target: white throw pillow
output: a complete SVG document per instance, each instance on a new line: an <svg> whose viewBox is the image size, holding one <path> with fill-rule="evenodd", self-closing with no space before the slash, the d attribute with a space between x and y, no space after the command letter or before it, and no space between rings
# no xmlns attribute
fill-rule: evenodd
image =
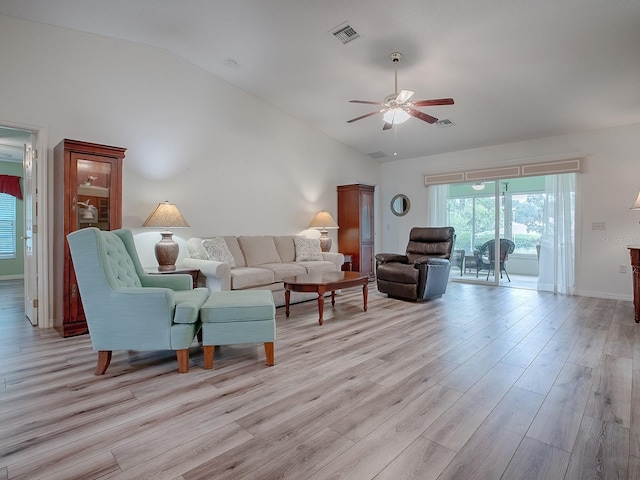
<svg viewBox="0 0 640 480"><path fill-rule="evenodd" d="M214 237L214 238L202 240L202 244L207 254L208 260L212 261L216 261L229 264L232 269L236 266L234 258L224 238L222 237Z"/></svg>
<svg viewBox="0 0 640 480"><path fill-rule="evenodd" d="M294 239L296 254L296 261L322 261L324 258L321 249L319 239L307 238L309 237L296 236Z"/></svg>

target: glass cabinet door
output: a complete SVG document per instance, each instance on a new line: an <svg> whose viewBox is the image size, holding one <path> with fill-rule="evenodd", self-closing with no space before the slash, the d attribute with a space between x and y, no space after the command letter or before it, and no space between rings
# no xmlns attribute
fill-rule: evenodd
<svg viewBox="0 0 640 480"><path fill-rule="evenodd" d="M113 165L107 158L92 159L90 155L79 155L76 160L76 177L75 186L76 190L75 199L75 228L80 229L90 227L96 227L102 230L113 230L113 224L110 201L113 195L112 188Z"/></svg>
<svg viewBox="0 0 640 480"><path fill-rule="evenodd" d="M373 243L374 241L373 219L374 197L373 193L363 191L361 194L361 236L360 241L364 243Z"/></svg>

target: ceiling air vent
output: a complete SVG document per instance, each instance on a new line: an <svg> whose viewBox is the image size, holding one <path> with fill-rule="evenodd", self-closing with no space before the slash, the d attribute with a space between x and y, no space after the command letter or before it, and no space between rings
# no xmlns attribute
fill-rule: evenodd
<svg viewBox="0 0 640 480"><path fill-rule="evenodd" d="M381 151L376 151L378 152L373 152L368 154L370 157L376 159L383 158L387 157L387 154Z"/></svg>
<svg viewBox="0 0 640 480"><path fill-rule="evenodd" d="M436 123L436 127L444 128L445 127L452 127L456 124L447 118L443 118L442 120L438 120Z"/></svg>
<svg viewBox="0 0 640 480"><path fill-rule="evenodd" d="M339 40L344 44L361 37L351 25L345 23L334 29L331 32L332 35Z"/></svg>
<svg viewBox="0 0 640 480"><path fill-rule="evenodd" d="M436 126L441 128L453 126L456 124L449 119L442 119L435 122L435 124Z"/></svg>

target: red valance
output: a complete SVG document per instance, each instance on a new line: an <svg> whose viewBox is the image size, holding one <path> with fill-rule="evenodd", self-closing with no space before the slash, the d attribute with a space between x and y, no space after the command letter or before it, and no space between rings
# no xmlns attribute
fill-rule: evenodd
<svg viewBox="0 0 640 480"><path fill-rule="evenodd" d="M19 199L23 198L21 190L20 181L21 177L17 176L7 175L0 175L0 193L5 193L13 196Z"/></svg>

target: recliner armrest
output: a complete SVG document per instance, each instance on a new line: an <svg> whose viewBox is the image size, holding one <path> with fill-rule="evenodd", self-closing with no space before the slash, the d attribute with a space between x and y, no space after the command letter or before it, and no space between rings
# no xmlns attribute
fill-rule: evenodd
<svg viewBox="0 0 640 480"><path fill-rule="evenodd" d="M446 265L450 264L450 260L442 258L426 257L421 257L414 262L414 266L423 265L423 264L430 265Z"/></svg>
<svg viewBox="0 0 640 480"><path fill-rule="evenodd" d="M407 255L388 253L380 253L375 255L376 260L378 264L391 263L391 262L398 263L405 263L405 264L409 263Z"/></svg>

